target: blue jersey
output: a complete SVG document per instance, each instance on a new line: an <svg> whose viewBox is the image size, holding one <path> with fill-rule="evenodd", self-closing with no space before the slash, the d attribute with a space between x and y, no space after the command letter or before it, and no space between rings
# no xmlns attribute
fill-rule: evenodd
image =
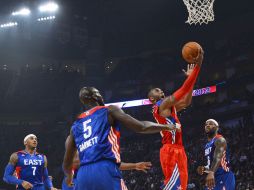
<svg viewBox="0 0 254 190"><path fill-rule="evenodd" d="M120 136L120 127L118 123L113 126L109 123L108 118L108 108L103 106L98 106L94 108L81 114L76 121L72 124L72 133L79 153L80 163L81 166L87 164L96 162L102 160L110 160L116 163L121 163L120 154L120 142L119 144Z"/></svg>
<svg viewBox="0 0 254 190"><path fill-rule="evenodd" d="M37 153L35 153L32 155L24 151L21 151L17 152L18 157L18 161L16 165L16 171L18 179L24 180L34 185L43 185L43 181L44 181L43 177L45 160L44 159L44 155ZM19 189L23 189L22 185L17 188Z"/></svg>
<svg viewBox="0 0 254 190"><path fill-rule="evenodd" d="M209 169L210 169L211 163L213 162L213 158L215 149L216 148L215 143L218 138L222 137L221 135L217 135L210 141L206 144L205 149L205 156L207 160L207 164L206 168ZM215 176L221 175L229 172L230 171L229 156L229 152L228 148L223 152L223 156L221 160L221 163L219 167L215 173Z"/></svg>

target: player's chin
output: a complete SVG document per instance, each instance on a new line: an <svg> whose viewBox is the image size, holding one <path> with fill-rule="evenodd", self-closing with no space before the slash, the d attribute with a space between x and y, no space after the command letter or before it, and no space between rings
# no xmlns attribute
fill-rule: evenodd
<svg viewBox="0 0 254 190"><path fill-rule="evenodd" d="M206 127L205 128L205 133L209 133L210 131L210 129Z"/></svg>
<svg viewBox="0 0 254 190"><path fill-rule="evenodd" d="M37 144L33 144L32 147L35 148L37 147Z"/></svg>

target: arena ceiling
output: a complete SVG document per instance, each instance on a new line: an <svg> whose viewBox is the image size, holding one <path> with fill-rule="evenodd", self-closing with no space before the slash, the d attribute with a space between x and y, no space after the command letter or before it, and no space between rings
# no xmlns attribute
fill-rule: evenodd
<svg viewBox="0 0 254 190"><path fill-rule="evenodd" d="M248 0L241 1L237 0L215 0L214 8L215 16L215 21L207 25L197 26L185 24L188 14L186 8L182 0L92 0L57 0L60 6L60 14L65 19L79 18L85 20L88 24L89 36L102 39L105 54L109 57L120 56L133 55L144 50L167 48L177 46L181 46L185 41L194 40L203 41L209 39L212 41L216 37L220 36L223 37L240 30L248 30L248 27L253 27L252 21L254 17L254 0ZM29 6L35 8L41 2L45 2L45 0L41 1L25 0L9 0L7 1L0 1L0 15L3 17L15 9L21 6Z"/></svg>

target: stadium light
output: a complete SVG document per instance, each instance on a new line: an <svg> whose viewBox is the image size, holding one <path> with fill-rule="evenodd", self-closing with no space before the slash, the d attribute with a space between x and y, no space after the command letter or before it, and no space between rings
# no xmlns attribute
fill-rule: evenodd
<svg viewBox="0 0 254 190"><path fill-rule="evenodd" d="M17 15L26 16L30 15L31 11L27 8L23 8L18 11L12 13L13 16L19 16Z"/></svg>
<svg viewBox="0 0 254 190"><path fill-rule="evenodd" d="M54 12L58 10L58 5L56 3L52 2L49 2L40 6L39 7L39 11L42 12Z"/></svg>
<svg viewBox="0 0 254 190"><path fill-rule="evenodd" d="M37 19L37 21L40 21L38 22L42 21L53 20L57 17L53 16L49 16L45 17L42 17Z"/></svg>
<svg viewBox="0 0 254 190"><path fill-rule="evenodd" d="M13 27L18 25L18 23L16 22L8 22L10 23L1 24L0 27L3 28Z"/></svg>

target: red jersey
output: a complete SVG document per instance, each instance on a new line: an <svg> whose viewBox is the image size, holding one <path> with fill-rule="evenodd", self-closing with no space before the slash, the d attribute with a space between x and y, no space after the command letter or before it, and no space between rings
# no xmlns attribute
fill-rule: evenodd
<svg viewBox="0 0 254 190"><path fill-rule="evenodd" d="M159 100L153 107L153 115L158 124L174 124L176 123L180 124L180 122L177 115L176 108L173 106L172 105L171 112L171 116L167 118L163 117L159 115L159 107L162 101L163 100ZM178 132L175 130L171 131L163 131L161 132L162 138L162 144L168 144L183 145L182 140L182 132Z"/></svg>

